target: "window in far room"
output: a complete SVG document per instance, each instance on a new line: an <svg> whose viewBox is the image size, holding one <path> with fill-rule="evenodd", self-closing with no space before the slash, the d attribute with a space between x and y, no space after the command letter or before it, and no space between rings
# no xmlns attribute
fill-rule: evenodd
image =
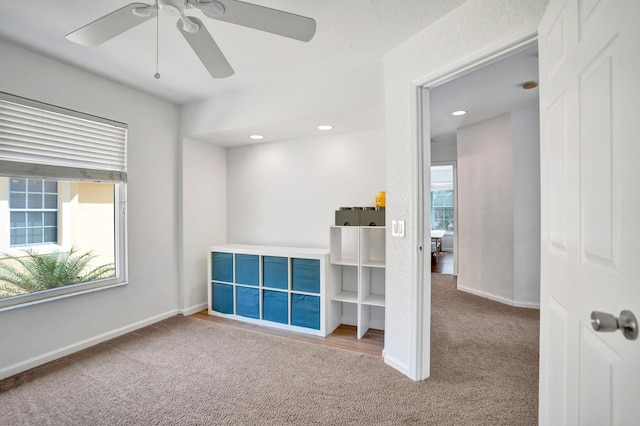
<svg viewBox="0 0 640 426"><path fill-rule="evenodd" d="M431 229L435 230L454 231L455 226L454 221L455 216L454 205L454 191L453 166L449 165L431 166Z"/></svg>

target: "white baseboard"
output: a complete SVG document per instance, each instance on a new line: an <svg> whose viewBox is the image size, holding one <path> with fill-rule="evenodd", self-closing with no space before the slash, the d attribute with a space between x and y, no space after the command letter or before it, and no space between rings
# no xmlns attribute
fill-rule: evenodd
<svg viewBox="0 0 640 426"><path fill-rule="evenodd" d="M4 368L0 369L0 380L14 375L74 353L87 348L114 338L150 325L179 314L179 310L174 310L116 329L93 337L49 352L9 366Z"/></svg>
<svg viewBox="0 0 640 426"><path fill-rule="evenodd" d="M382 354L385 363L391 367L397 370L401 373L411 378L410 370L408 365L399 361L386 353L386 350L383 350Z"/></svg>
<svg viewBox="0 0 640 426"><path fill-rule="evenodd" d="M499 296L493 295L493 294L466 287L457 285L458 290L501 303L511 306L516 307L532 309L540 309L540 303L522 302L516 301Z"/></svg>
<svg viewBox="0 0 640 426"><path fill-rule="evenodd" d="M200 304L191 307L179 310L179 313L185 316L187 316L195 314L199 312L208 308L208 304L205 302Z"/></svg>
<svg viewBox="0 0 640 426"><path fill-rule="evenodd" d="M517 307L540 310L540 303L526 302L522 302L514 301L513 305L511 306Z"/></svg>

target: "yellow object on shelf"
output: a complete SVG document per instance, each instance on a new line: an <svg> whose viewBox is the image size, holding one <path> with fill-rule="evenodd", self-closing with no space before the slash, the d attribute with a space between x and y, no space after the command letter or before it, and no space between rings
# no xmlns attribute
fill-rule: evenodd
<svg viewBox="0 0 640 426"><path fill-rule="evenodd" d="M376 207L385 207L385 193L384 191L380 191L376 197Z"/></svg>

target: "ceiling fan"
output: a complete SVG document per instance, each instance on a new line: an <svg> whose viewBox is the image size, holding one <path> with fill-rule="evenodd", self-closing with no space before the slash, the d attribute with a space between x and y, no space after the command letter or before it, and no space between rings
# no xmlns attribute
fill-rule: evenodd
<svg viewBox="0 0 640 426"><path fill-rule="evenodd" d="M141 3L132 3L108 14L66 35L67 40L87 46L97 46L156 16L159 10L170 16L178 17L177 27L213 78L223 78L233 75L234 71L200 19L185 14L186 10L192 8L200 10L206 17L232 23L302 41L310 41L315 34L316 24L314 19L266 7L234 0L158 0L152 5Z"/></svg>

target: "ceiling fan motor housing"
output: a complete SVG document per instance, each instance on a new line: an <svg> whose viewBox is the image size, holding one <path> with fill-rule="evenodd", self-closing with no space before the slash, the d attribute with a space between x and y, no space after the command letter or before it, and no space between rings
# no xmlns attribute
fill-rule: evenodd
<svg viewBox="0 0 640 426"><path fill-rule="evenodd" d="M197 9L206 16L210 18L231 23L300 41L311 41L317 29L315 19L280 10L241 1L223 0L157 0L151 5L144 3L132 3L122 7L66 35L70 41L87 46L97 46L159 15L159 11L177 18L176 26L213 78L225 78L234 74L233 69L201 20L194 16L186 16L185 11L191 8ZM159 78L160 74L156 72L155 79ZM159 25L157 20L156 27L158 32Z"/></svg>
<svg viewBox="0 0 640 426"><path fill-rule="evenodd" d="M187 1L185 0L158 0L158 5L161 11L169 15L178 17L182 15L186 7Z"/></svg>

